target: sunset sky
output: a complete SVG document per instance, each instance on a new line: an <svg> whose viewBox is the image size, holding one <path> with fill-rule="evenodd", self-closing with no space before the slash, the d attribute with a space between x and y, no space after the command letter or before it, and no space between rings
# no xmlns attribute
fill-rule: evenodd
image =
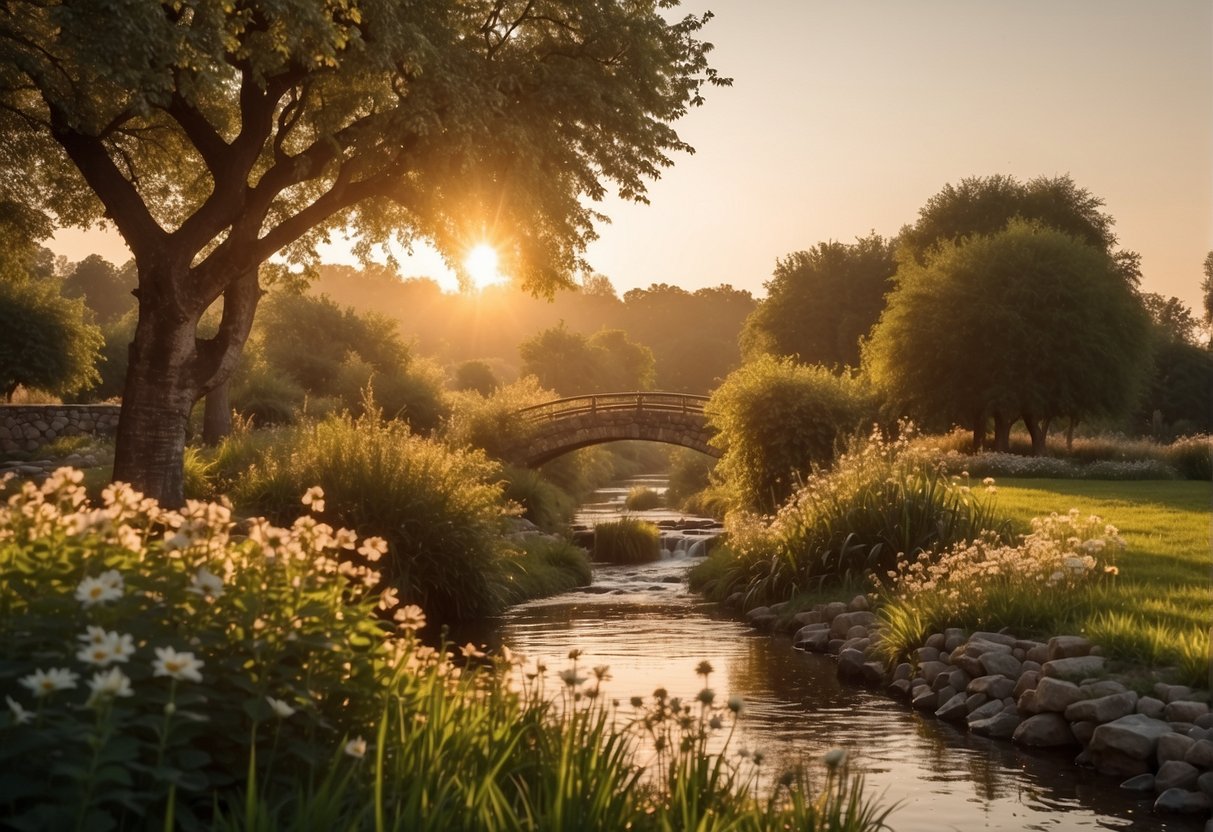
<svg viewBox="0 0 1213 832"><path fill-rule="evenodd" d="M970 175L1010 174L1022 179L1065 174L1106 202L1122 246L1143 254L1144 289L1177 296L1197 308L1203 258L1213 246L1213 5L1206 0L1066 0L824 2L820 0L692 0L683 9L716 11L705 37L716 45L712 62L735 86L709 91L707 104L677 125L698 153L684 156L650 189L651 206L609 201L605 210L615 220L589 249L589 260L620 292L662 281L690 289L726 283L761 294L777 258L827 239L849 241L872 230L889 236L914 219L920 206L944 185ZM119 240L63 233L53 247L73 260L95 251L116 260L127 259ZM444 276L437 257L423 252L403 266L405 275ZM332 261L350 261L337 246L325 254Z"/></svg>

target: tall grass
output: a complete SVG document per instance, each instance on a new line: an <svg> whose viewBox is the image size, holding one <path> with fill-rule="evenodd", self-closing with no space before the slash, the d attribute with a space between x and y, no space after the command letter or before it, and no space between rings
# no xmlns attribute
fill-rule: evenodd
<svg viewBox="0 0 1213 832"><path fill-rule="evenodd" d="M660 493L653 489L643 486L633 486L625 497L625 508L630 511L640 511L649 510L661 507L665 504L665 499Z"/></svg>
<svg viewBox="0 0 1213 832"><path fill-rule="evenodd" d="M495 614L503 605L500 537L506 512L497 466L479 451L453 451L440 443L413 435L403 423L382 421L373 414L359 418L337 417L280 430L257 462L232 484L231 497L238 508L283 521L298 513L300 496L314 485L323 488L325 509L319 515L329 523L384 537L391 547L380 568L386 585L398 588L401 599L427 607L438 620L456 620Z"/></svg>
<svg viewBox="0 0 1213 832"><path fill-rule="evenodd" d="M505 497L520 505L523 510L523 516L545 531L553 532L566 528L573 518L577 503L571 495L536 471L507 465L503 467Z"/></svg>
<svg viewBox="0 0 1213 832"><path fill-rule="evenodd" d="M591 584L591 567L585 550L565 540L545 537L531 537L517 544L502 560L504 602L511 604L561 593Z"/></svg>
<svg viewBox="0 0 1213 832"><path fill-rule="evenodd" d="M786 600L805 590L844 578L857 579L868 575L887 576L903 557L913 560L956 543L973 540L985 529L1005 533L1007 524L995 513L991 494L961 478L948 476L926 457L910 450L904 441L887 443L874 436L839 459L832 471L816 471L772 519L736 514L729 519L731 561L712 592L721 597L739 589L746 593L746 606Z"/></svg>
<svg viewBox="0 0 1213 832"><path fill-rule="evenodd" d="M616 521L599 523L594 528L593 560L619 564L631 564L655 561L660 558L660 533L657 527L651 523L628 517L623 517Z"/></svg>

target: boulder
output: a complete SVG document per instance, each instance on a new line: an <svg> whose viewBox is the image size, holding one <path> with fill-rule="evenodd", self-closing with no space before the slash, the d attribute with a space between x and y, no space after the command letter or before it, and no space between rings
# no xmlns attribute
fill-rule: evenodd
<svg viewBox="0 0 1213 832"><path fill-rule="evenodd" d="M971 680L966 689L968 693L983 693L992 699L1002 699L1010 695L1014 691L1015 681L1000 675L982 675Z"/></svg>
<svg viewBox="0 0 1213 832"><path fill-rule="evenodd" d="M1194 792L1176 788L1165 790L1156 800L1153 809L1155 813L1195 814L1209 811L1211 804L1209 796L1201 792Z"/></svg>
<svg viewBox="0 0 1213 832"><path fill-rule="evenodd" d="M831 622L839 615L846 613L847 609L847 605L843 602L835 601L826 604L823 610L823 621Z"/></svg>
<svg viewBox="0 0 1213 832"><path fill-rule="evenodd" d="M886 693L893 698L902 699L908 698L910 693L911 688L909 679L894 679L886 688Z"/></svg>
<svg viewBox="0 0 1213 832"><path fill-rule="evenodd" d="M1213 740L1206 739L1202 739L1194 742L1187 750L1183 759L1190 764L1207 769L1213 769Z"/></svg>
<svg viewBox="0 0 1213 832"><path fill-rule="evenodd" d="M1155 776L1155 783L1156 791L1161 792L1175 788L1187 790L1195 789L1200 772L1194 766L1179 760L1169 760L1161 765Z"/></svg>
<svg viewBox="0 0 1213 832"><path fill-rule="evenodd" d="M1085 656L1089 654L1092 646L1090 641L1085 638L1077 636L1063 636L1052 637L1047 644L1047 660L1052 660Z"/></svg>
<svg viewBox="0 0 1213 832"><path fill-rule="evenodd" d="M1154 695L1165 703L1169 703L1183 699L1187 699L1191 697L1192 691L1190 687L1182 685L1176 685L1160 682L1155 684L1154 689Z"/></svg>
<svg viewBox="0 0 1213 832"><path fill-rule="evenodd" d="M886 670L884 663L877 661L866 661L861 668L861 681L865 684L873 686L878 686L884 682Z"/></svg>
<svg viewBox="0 0 1213 832"><path fill-rule="evenodd" d="M967 712L971 713L989 701L989 697L982 693L967 694L965 704Z"/></svg>
<svg viewBox="0 0 1213 832"><path fill-rule="evenodd" d="M1048 649L1046 644L1039 644L1030 648L1026 651L1025 658L1028 661L1032 661L1042 665L1049 660L1048 653Z"/></svg>
<svg viewBox="0 0 1213 832"><path fill-rule="evenodd" d="M848 604L848 610L853 612L862 611L868 611L870 607L868 599L865 595L860 594L855 596Z"/></svg>
<svg viewBox="0 0 1213 832"><path fill-rule="evenodd" d="M1066 718L1071 721L1089 721L1097 723L1106 723L1134 713L1138 698L1137 692L1127 691L1091 699L1077 701L1066 707L1064 713Z"/></svg>
<svg viewBox="0 0 1213 832"><path fill-rule="evenodd" d="M913 667L907 662L900 662L895 668L893 674L893 678L898 680L903 679L909 680L909 679L913 678Z"/></svg>
<svg viewBox="0 0 1213 832"><path fill-rule="evenodd" d="M927 687L921 687L913 696L911 703L914 708L922 710L936 711L939 706L938 694Z"/></svg>
<svg viewBox="0 0 1213 832"><path fill-rule="evenodd" d="M1205 772L1198 777L1197 783L1198 789L1213 798L1213 772Z"/></svg>
<svg viewBox="0 0 1213 832"><path fill-rule="evenodd" d="M911 652L913 656L919 664L938 661L940 656L940 652L937 648L926 646L928 647L921 647Z"/></svg>
<svg viewBox="0 0 1213 832"><path fill-rule="evenodd" d="M1154 759L1160 737L1172 732L1167 723L1137 714L1132 714L1099 726L1092 737L1090 748L1093 756L1106 752L1116 752L1137 760L1145 761Z"/></svg>
<svg viewBox="0 0 1213 832"><path fill-rule="evenodd" d="M1085 697L1095 699L1110 695L1127 692L1128 688L1122 683L1113 679L1103 679L1098 681L1082 683L1080 687L1083 692Z"/></svg>
<svg viewBox="0 0 1213 832"><path fill-rule="evenodd" d="M969 695L963 692L956 694L948 700L935 711L936 717L948 721L953 721L957 722L965 720L969 713L966 703Z"/></svg>
<svg viewBox="0 0 1213 832"><path fill-rule="evenodd" d="M919 663L919 674L926 680L928 684L933 684L938 676L942 673L949 670L949 666L939 661L927 661Z"/></svg>
<svg viewBox="0 0 1213 832"><path fill-rule="evenodd" d="M1157 762L1161 765L1171 761L1185 761L1188 750L1196 744L1195 740L1182 734L1172 733L1160 737L1156 751Z"/></svg>
<svg viewBox="0 0 1213 832"><path fill-rule="evenodd" d="M856 680L862 677L864 664L866 660L866 656L862 651L854 649L844 649L838 655L838 675L841 680Z"/></svg>
<svg viewBox="0 0 1213 832"><path fill-rule="evenodd" d="M1077 741L1067 721L1060 713L1048 712L1031 716L1021 722L1014 732L1012 739L1018 744L1033 747L1062 747L1075 745Z"/></svg>
<svg viewBox="0 0 1213 832"><path fill-rule="evenodd" d="M801 629L793 638L793 646L802 650L823 653L827 651L830 639L829 630L821 629L811 630L807 627ZM814 627L821 625L808 625Z"/></svg>
<svg viewBox="0 0 1213 832"><path fill-rule="evenodd" d="M1138 714L1154 719L1162 720L1165 710L1165 703L1161 700L1154 697L1144 696L1139 698L1136 708Z"/></svg>
<svg viewBox="0 0 1213 832"><path fill-rule="evenodd" d="M1010 648L1014 647L1017 641L1016 637L1008 634L982 631L975 631L970 636L970 644L974 641L982 641L1000 645Z"/></svg>
<svg viewBox="0 0 1213 832"><path fill-rule="evenodd" d="M1034 690L1038 683L1040 678L1040 673L1036 670L1024 670L1020 675L1013 690L1012 695L1018 700L1023 693L1028 690Z"/></svg>
<svg viewBox="0 0 1213 832"><path fill-rule="evenodd" d="M950 653L958 647L963 644L966 638L966 632L960 628L946 628L943 633L945 640L943 650Z"/></svg>
<svg viewBox="0 0 1213 832"><path fill-rule="evenodd" d="M1075 737L1081 745L1086 746L1089 744L1098 723L1091 721L1082 720L1080 721L1070 721L1070 727Z"/></svg>
<svg viewBox="0 0 1213 832"><path fill-rule="evenodd" d="M924 645L941 651L945 649L946 642L946 638L943 633L934 633L929 636Z"/></svg>
<svg viewBox="0 0 1213 832"><path fill-rule="evenodd" d="M1052 677L1064 679L1081 680L1100 675L1104 669L1104 658L1099 656L1087 656L1064 658L1046 661L1042 666L1042 674L1046 677Z"/></svg>
<svg viewBox="0 0 1213 832"><path fill-rule="evenodd" d="M1154 775L1148 773L1135 776L1126 780L1120 784L1120 788L1133 791L1150 792L1155 792L1155 784Z"/></svg>
<svg viewBox="0 0 1213 832"><path fill-rule="evenodd" d="M1036 712L1053 712L1062 713L1072 704L1082 699L1082 693L1077 684L1047 676L1040 679L1034 691L1034 704Z"/></svg>
<svg viewBox="0 0 1213 832"><path fill-rule="evenodd" d="M1164 718L1168 721L1194 723L1201 717L1211 712L1208 703L1185 700L1170 701L1165 707Z"/></svg>
<svg viewBox="0 0 1213 832"><path fill-rule="evenodd" d="M1013 679L1018 679L1022 665L1021 661L1008 653L995 652L991 651L983 654L978 658L986 675L1001 675Z"/></svg>
<svg viewBox="0 0 1213 832"><path fill-rule="evenodd" d="M1003 711L1005 707L1001 700L991 700L973 710L967 715L966 720L970 726L975 722L981 721L997 715Z"/></svg>
<svg viewBox="0 0 1213 832"><path fill-rule="evenodd" d="M1012 737L1021 723L1021 717L1014 711L1004 711L989 718L969 723L969 729L976 734L998 739L1007 739Z"/></svg>
<svg viewBox="0 0 1213 832"><path fill-rule="evenodd" d="M955 668L948 675L948 684L958 691L966 691L971 678L963 669Z"/></svg>

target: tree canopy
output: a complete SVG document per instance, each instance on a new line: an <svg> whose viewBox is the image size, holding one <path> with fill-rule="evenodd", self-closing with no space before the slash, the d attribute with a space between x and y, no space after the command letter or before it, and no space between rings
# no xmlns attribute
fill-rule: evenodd
<svg viewBox="0 0 1213 832"><path fill-rule="evenodd" d="M773 276L765 285L767 297L747 319L741 338L743 352L748 356L764 353L794 357L802 363L858 367L860 359L859 343L879 318L896 269L895 243L874 233L851 244L832 241L817 244L808 250L795 252L777 261Z"/></svg>
<svg viewBox="0 0 1213 832"><path fill-rule="evenodd" d="M564 397L604 392L617 392L651 389L655 375L653 353L648 347L631 341L622 330L603 329L589 337L569 330L563 324L543 331L519 345L519 352L523 360L523 374L534 375L542 386L554 390Z"/></svg>
<svg viewBox="0 0 1213 832"><path fill-rule="evenodd" d="M19 386L65 396L88 387L101 379L95 368L103 342L100 328L86 320L86 311L82 300L63 298L56 281L33 280L17 281L0 279L0 390L9 402Z"/></svg>
<svg viewBox="0 0 1213 832"><path fill-rule="evenodd" d="M1148 319L1137 296L1105 252L1063 232L1016 220L1005 231L973 237L962 244L944 242L923 264L904 256L887 306L866 347L865 360L872 377L888 391L892 400L919 416L973 427L976 440L983 438L987 419L995 420L996 446L1004 449L1011 424L1023 417L1037 450L1042 450L1049 420L1058 417L1077 419L1121 413L1133 405L1149 359Z"/></svg>
<svg viewBox="0 0 1213 832"><path fill-rule="evenodd" d="M24 219L83 225L105 215L135 254L140 317L132 345L114 473L172 504L181 501L181 466L188 415L195 401L230 377L253 321L262 264L278 252L299 263L315 262L315 244L336 228L357 227L361 250L389 238L434 243L457 268L467 247L486 241L498 248L503 269L537 291L570 284L600 215L593 206L613 189L625 199L644 200L647 183L688 146L671 127L710 83L725 83L706 62L710 46L697 37L708 15L669 20L672 0L620 4L611 0L540 0L525 2L423 0L406 4L385 0L239 0L235 2L51 3L11 0L0 20L1 199L18 206ZM197 338L197 321L222 297L222 321L213 338Z"/></svg>

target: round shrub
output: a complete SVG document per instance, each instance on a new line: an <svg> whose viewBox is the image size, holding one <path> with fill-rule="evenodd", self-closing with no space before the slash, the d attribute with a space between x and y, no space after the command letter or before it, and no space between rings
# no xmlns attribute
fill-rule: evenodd
<svg viewBox="0 0 1213 832"><path fill-rule="evenodd" d="M390 551L380 567L384 583L398 591L401 600L421 605L440 622L492 615L501 609L500 539L507 510L499 481L501 468L479 451L454 451L441 443L413 435L403 422L384 422L372 414L360 418L336 417L283 430L258 463L233 485L232 499L243 510L282 520L297 510L299 495L316 485L323 490L323 519L385 538Z"/></svg>

